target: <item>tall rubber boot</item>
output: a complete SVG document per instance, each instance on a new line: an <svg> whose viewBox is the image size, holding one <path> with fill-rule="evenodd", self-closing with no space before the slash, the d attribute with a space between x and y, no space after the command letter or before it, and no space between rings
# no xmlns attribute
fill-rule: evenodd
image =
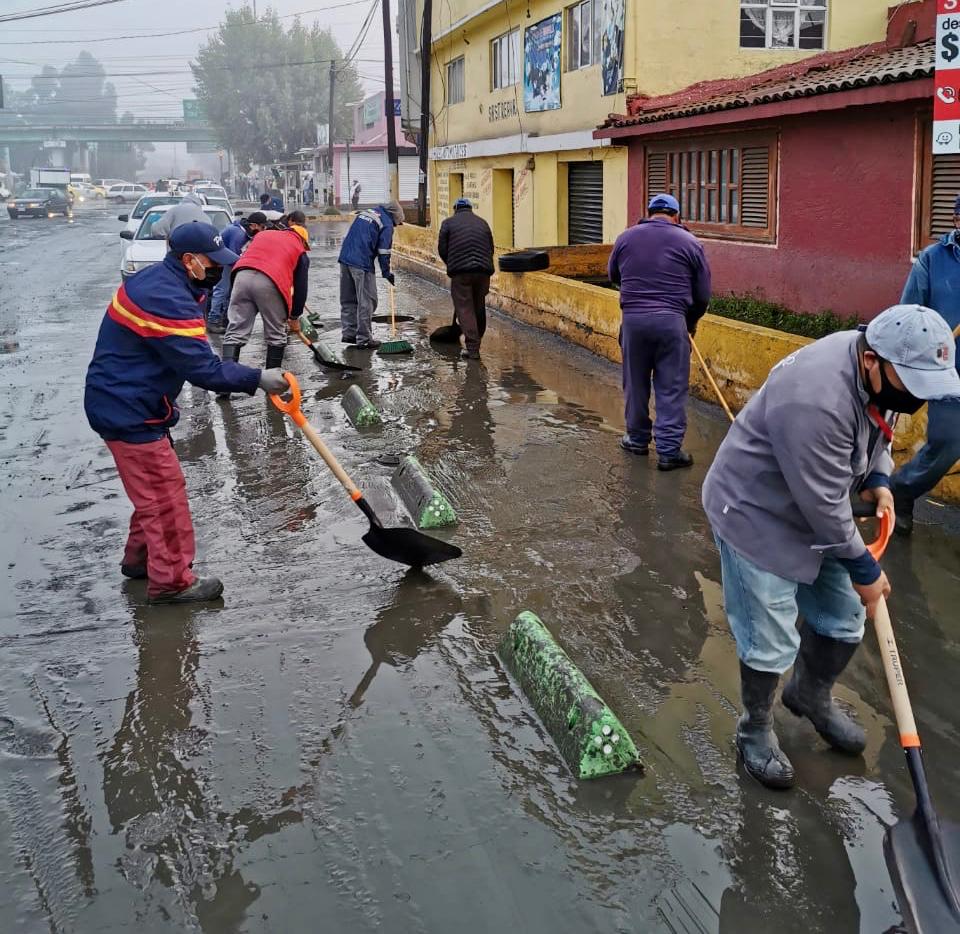
<svg viewBox="0 0 960 934"><path fill-rule="evenodd" d="M265 366L266 369L281 368L286 347L283 345L268 345L267 350Z"/></svg>
<svg viewBox="0 0 960 934"><path fill-rule="evenodd" d="M866 744L865 732L855 721L838 707L831 696L833 686L850 661L858 647L857 643L844 642L821 635L805 624L801 630L801 644L792 675L782 693L783 704L795 715L809 718L819 735L835 749L853 755L862 753Z"/></svg>
<svg viewBox="0 0 960 934"><path fill-rule="evenodd" d="M764 785L774 789L786 789L793 786L795 778L794 769L788 758L781 750L774 730L772 709L779 678L778 674L754 670L740 661L741 690L744 712L738 721L736 733L736 745L747 772Z"/></svg>
<svg viewBox="0 0 960 934"><path fill-rule="evenodd" d="M234 362L238 362L241 349L241 345L237 344L229 344L222 347L221 359L224 361L230 360ZM217 399L223 401L228 401L230 398L230 392L226 392L217 394Z"/></svg>

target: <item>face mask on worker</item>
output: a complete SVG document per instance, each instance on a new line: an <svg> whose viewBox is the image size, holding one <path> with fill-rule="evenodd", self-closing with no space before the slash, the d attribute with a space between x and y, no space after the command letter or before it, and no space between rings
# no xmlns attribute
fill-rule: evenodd
<svg viewBox="0 0 960 934"><path fill-rule="evenodd" d="M191 256L187 265L188 273L198 287L206 289L212 289L218 284L222 276L223 270L221 266L213 265L209 267L205 267L196 256Z"/></svg>
<svg viewBox="0 0 960 934"><path fill-rule="evenodd" d="M911 415L917 412L924 405L924 400L918 399L905 389L898 389L889 379L884 361L878 357L878 367L881 386L879 390L874 389L872 379L868 377L866 387L871 400L881 412L888 411Z"/></svg>

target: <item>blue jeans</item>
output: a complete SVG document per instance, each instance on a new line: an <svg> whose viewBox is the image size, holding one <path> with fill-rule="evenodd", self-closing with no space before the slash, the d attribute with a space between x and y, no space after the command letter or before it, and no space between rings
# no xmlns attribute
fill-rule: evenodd
<svg viewBox="0 0 960 934"><path fill-rule="evenodd" d="M232 265L228 266L224 265L220 280L212 291L210 309L207 318L208 322L222 322L226 319L232 285L231 280Z"/></svg>
<svg viewBox="0 0 960 934"><path fill-rule="evenodd" d="M895 472L891 479L891 488L898 497L912 502L932 490L960 459L960 400L931 401L928 405L928 427L926 443L909 462Z"/></svg>
<svg viewBox="0 0 960 934"><path fill-rule="evenodd" d="M859 643L864 635L865 611L845 569L836 559L826 556L817 579L810 585L788 580L760 568L741 555L721 539L715 538L720 552L725 610L737 647L737 655L749 667L759 671L783 673L793 664L801 642L797 625L798 614L802 615L807 625L821 635L845 642Z"/></svg>

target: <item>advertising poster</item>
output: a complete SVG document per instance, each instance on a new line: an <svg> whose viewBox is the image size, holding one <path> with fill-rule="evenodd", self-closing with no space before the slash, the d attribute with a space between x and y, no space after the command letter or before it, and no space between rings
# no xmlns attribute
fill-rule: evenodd
<svg viewBox="0 0 960 934"><path fill-rule="evenodd" d="M612 95L622 91L623 71L625 16L625 0L602 0L601 17L601 70L603 95Z"/></svg>
<svg viewBox="0 0 960 934"><path fill-rule="evenodd" d="M560 90L561 71L562 15L557 13L527 28L524 35L524 107L526 112L537 112L559 109L561 105Z"/></svg>

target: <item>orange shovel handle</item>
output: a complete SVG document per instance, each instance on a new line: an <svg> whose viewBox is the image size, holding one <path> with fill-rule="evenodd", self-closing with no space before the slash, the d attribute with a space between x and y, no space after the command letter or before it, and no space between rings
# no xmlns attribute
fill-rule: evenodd
<svg viewBox="0 0 960 934"><path fill-rule="evenodd" d="M287 401L277 394L270 394L269 399L279 411L290 416L297 425L302 427L306 420L301 410L301 391L296 377L292 373L284 371L283 375L290 387L291 399Z"/></svg>

